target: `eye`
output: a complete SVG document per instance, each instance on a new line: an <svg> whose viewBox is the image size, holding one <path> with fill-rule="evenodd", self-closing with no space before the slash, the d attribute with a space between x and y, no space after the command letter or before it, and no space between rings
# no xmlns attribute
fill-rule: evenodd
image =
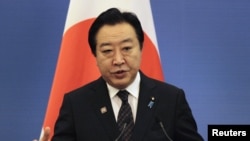
<svg viewBox="0 0 250 141"><path fill-rule="evenodd" d="M123 50L128 51L133 47L128 46L126 47L124 47Z"/></svg>
<svg viewBox="0 0 250 141"><path fill-rule="evenodd" d="M102 50L102 53L107 54L111 52L113 50L109 49L104 49L106 50Z"/></svg>

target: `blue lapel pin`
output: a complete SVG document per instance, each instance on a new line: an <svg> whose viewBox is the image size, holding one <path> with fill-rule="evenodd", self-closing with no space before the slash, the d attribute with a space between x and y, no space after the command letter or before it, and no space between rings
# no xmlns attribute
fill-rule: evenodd
<svg viewBox="0 0 250 141"><path fill-rule="evenodd" d="M154 97L151 97L151 99L148 105L149 108L151 109L153 107L155 99Z"/></svg>

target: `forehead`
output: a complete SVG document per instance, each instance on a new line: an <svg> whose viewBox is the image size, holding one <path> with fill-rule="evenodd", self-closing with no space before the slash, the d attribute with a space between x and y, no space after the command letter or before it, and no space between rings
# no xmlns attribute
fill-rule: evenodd
<svg viewBox="0 0 250 141"><path fill-rule="evenodd" d="M116 39L121 38L136 37L135 29L129 24L124 22L122 23L118 23L114 25L105 25L100 28L98 32L96 38L98 43L99 40L100 41L108 39Z"/></svg>

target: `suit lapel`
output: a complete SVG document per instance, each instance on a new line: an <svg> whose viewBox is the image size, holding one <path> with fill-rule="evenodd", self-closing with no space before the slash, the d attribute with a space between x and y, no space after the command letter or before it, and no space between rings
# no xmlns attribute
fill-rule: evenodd
<svg viewBox="0 0 250 141"><path fill-rule="evenodd" d="M135 125L134 130L134 134L133 139L138 141L143 139L142 138L146 135L145 134L148 129L151 122L155 120L153 115L157 106L157 97L158 95L154 92L153 91L154 86L155 88L155 83L153 82L149 79L143 74L141 72L141 79L139 96L138 107L137 112Z"/></svg>
<svg viewBox="0 0 250 141"><path fill-rule="evenodd" d="M106 85L105 81L101 78L100 78L96 84L98 84L93 88L95 88L96 94L96 100L94 104L93 102L97 116L100 120L100 121L108 135L110 136L111 140L112 140L117 137L119 133L118 126L117 126L113 111L110 99Z"/></svg>

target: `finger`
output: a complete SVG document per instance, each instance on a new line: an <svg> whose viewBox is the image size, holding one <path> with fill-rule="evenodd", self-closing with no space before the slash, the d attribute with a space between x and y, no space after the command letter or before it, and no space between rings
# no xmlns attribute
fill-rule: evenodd
<svg viewBox="0 0 250 141"><path fill-rule="evenodd" d="M50 128L49 127L45 127L44 130L44 134L41 140L42 141L49 141L50 133Z"/></svg>

